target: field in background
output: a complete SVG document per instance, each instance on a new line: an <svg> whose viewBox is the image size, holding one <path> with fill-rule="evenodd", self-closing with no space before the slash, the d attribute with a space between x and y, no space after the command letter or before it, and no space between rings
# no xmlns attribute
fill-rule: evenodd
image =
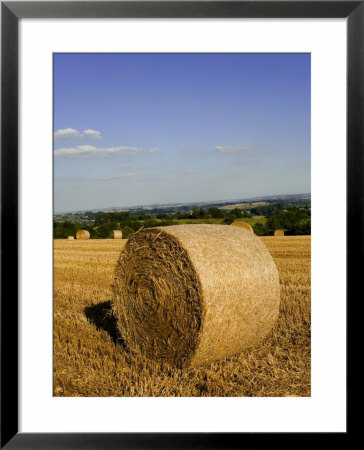
<svg viewBox="0 0 364 450"><path fill-rule="evenodd" d="M281 303L279 320L273 330L260 346L229 358L198 368L188 369L183 371L169 368L130 352L118 335L115 321L112 315L110 302L112 297L111 289L114 268L125 240L98 240L76 241L54 240L54 396L310 396L310 245L311 241L309 236L261 237L273 257L279 271L281 287Z"/></svg>

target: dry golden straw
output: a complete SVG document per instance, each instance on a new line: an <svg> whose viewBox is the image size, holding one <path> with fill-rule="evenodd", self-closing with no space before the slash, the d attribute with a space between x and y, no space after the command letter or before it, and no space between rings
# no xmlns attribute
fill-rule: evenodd
<svg viewBox="0 0 364 450"><path fill-rule="evenodd" d="M113 230L112 233L112 238L115 239L122 239L122 231L120 230Z"/></svg>
<svg viewBox="0 0 364 450"><path fill-rule="evenodd" d="M130 348L152 359L165 361L178 367L208 363L232 355L256 344L268 334L277 318L279 309L279 278L273 259L260 239L242 228L219 225L182 225L145 229L131 236L120 255L115 274L113 307L121 334Z"/></svg>
<svg viewBox="0 0 364 450"><path fill-rule="evenodd" d="M284 230L275 230L274 232L274 236L284 236L285 234L284 235Z"/></svg>
<svg viewBox="0 0 364 450"><path fill-rule="evenodd" d="M90 234L89 231L85 230L78 230L76 234L76 239L82 239L80 240L88 239L90 238Z"/></svg>
<svg viewBox="0 0 364 450"><path fill-rule="evenodd" d="M67 236L67 240L74 240L74 236Z"/></svg>
<svg viewBox="0 0 364 450"><path fill-rule="evenodd" d="M254 234L253 228L247 223L245 222L239 221L235 221L230 225L243 228L249 231Z"/></svg>

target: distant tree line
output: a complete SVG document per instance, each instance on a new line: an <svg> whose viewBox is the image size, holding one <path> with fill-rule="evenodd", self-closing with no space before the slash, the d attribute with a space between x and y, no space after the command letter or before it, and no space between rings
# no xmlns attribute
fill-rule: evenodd
<svg viewBox="0 0 364 450"><path fill-rule="evenodd" d="M273 235L275 230L281 229L285 231L285 235L311 235L311 211L307 208L302 209L297 207L293 207L282 211L274 211L267 216L266 224L256 223L253 227L255 234L260 235Z"/></svg>
<svg viewBox="0 0 364 450"><path fill-rule="evenodd" d="M291 207L278 203L253 207L250 211L239 208L228 210L215 207L204 208L197 206L192 207L189 211L178 211L174 213L165 213L149 214L142 212L136 212L130 213L129 211L100 213L86 213L93 216L93 224L89 225L68 221L60 222L54 221L54 238L65 238L70 235L75 236L77 230L82 229L89 230L92 239L110 238L112 230L122 230L124 238L141 228L146 228L179 224L181 220L192 219L197 223L206 221L208 219L217 219L218 223L229 225L237 219L251 218L255 216L266 216L266 223L257 223L252 227L257 235L272 235L276 229L284 229L286 235L306 235L311 233L311 212L309 207Z"/></svg>

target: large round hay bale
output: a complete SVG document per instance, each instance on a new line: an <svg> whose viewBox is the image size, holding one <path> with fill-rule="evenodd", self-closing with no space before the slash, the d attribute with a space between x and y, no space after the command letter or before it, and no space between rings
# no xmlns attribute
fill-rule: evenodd
<svg viewBox="0 0 364 450"><path fill-rule="evenodd" d="M74 240L74 236L67 236L67 240Z"/></svg>
<svg viewBox="0 0 364 450"><path fill-rule="evenodd" d="M120 230L113 230L112 233L112 238L115 239L122 239L122 231Z"/></svg>
<svg viewBox="0 0 364 450"><path fill-rule="evenodd" d="M275 230L274 232L274 236L284 236L285 234L284 235L284 230L278 229L280 230Z"/></svg>
<svg viewBox="0 0 364 450"><path fill-rule="evenodd" d="M246 229L247 230L254 234L254 230L253 229L248 223L240 221L235 221L230 225Z"/></svg>
<svg viewBox="0 0 364 450"><path fill-rule="evenodd" d="M76 234L76 239L82 239L80 240L88 239L90 238L90 234L89 231L85 230L78 230Z"/></svg>
<svg viewBox="0 0 364 450"><path fill-rule="evenodd" d="M241 228L218 225L203 225L180 225L140 230L130 237L120 255L115 274L113 307L121 334L130 348L152 359L161 360L179 367L207 363L232 355L256 344L264 338L272 328L279 312L279 280L274 261L262 241L253 234Z"/></svg>

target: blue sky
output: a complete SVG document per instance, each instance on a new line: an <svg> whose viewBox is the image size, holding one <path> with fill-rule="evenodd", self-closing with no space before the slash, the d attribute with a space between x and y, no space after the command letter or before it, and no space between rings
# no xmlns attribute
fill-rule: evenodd
<svg viewBox="0 0 364 450"><path fill-rule="evenodd" d="M159 203L193 202L245 198L264 195L310 193L310 54L54 54L54 212Z"/></svg>

